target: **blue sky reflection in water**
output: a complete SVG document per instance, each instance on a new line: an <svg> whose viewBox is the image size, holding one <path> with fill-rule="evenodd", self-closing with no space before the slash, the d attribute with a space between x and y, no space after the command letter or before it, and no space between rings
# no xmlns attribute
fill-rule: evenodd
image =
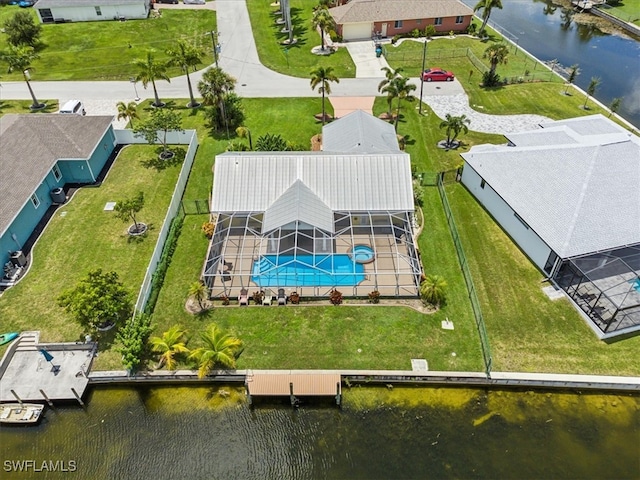
<svg viewBox="0 0 640 480"><path fill-rule="evenodd" d="M510 0L502 2L503 10L493 9L490 18L490 23L495 23L507 31L505 35L543 62L555 59L566 68L578 63L581 72L574 84L586 91L592 77L599 77L601 82L594 96L608 107L614 98L623 97L618 113L640 129L640 41L618 35L610 35L604 34L594 27L578 24L573 20L571 11L558 6L554 9L552 4L547 0ZM476 5L476 0L463 0L464 3L472 7Z"/></svg>
<svg viewBox="0 0 640 480"><path fill-rule="evenodd" d="M23 459L76 461L76 478L107 479L317 479L512 478L522 479L557 478L640 478L640 408L638 396L491 391L451 388L424 388L346 387L343 409L329 405L306 405L294 411L286 402L263 404L251 410L246 403L243 389L227 386L138 389L97 389L91 393L86 411L75 405L47 412L44 422L36 428L0 429L0 455L2 461ZM27 475L3 470L2 479L33 478L35 474ZM50 478L69 478L67 474L46 475Z"/></svg>

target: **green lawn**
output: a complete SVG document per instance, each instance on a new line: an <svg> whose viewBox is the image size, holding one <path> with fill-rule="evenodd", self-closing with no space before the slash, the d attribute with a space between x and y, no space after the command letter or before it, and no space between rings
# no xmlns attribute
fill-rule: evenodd
<svg viewBox="0 0 640 480"><path fill-rule="evenodd" d="M312 9L318 2L314 0L294 0L290 1L292 22L294 27L294 33L297 43L287 48L282 45L282 41L288 39L288 34L281 33L282 26L275 23L276 18L273 13L278 10L268 2L256 0L246 0L256 45L261 63L272 70L288 75L305 78L309 76L310 71L318 66L333 67L335 75L341 78L350 78L355 77L355 65L345 47L341 48L335 53L329 56L318 56L311 53L312 48L321 44L320 35L311 27Z"/></svg>
<svg viewBox="0 0 640 480"><path fill-rule="evenodd" d="M147 49L152 48L157 51L157 60L166 60L165 51L174 45L177 38L184 38L196 42L206 48L202 67L213 62L211 51L211 37L205 33L216 29L216 21L215 12L208 10L175 10L163 9L161 15L157 19L152 16L145 20L85 22L43 25L41 39L43 46L39 49L40 59L33 62L33 80L119 80L126 79L137 73L131 61L145 56ZM31 12L33 16L37 17L35 9L22 9L17 6L0 6L0 24L20 10ZM3 73L3 81L21 80L23 76L18 72L13 74ZM7 47L6 37L0 34L0 51ZM170 76L178 76L181 72L175 68L169 71Z"/></svg>
<svg viewBox="0 0 640 480"><path fill-rule="evenodd" d="M447 187L448 195L481 304L494 359L494 369L500 371L547 372L640 375L640 336L609 344L599 341L577 312L567 300L550 301L541 289L547 283L542 283L543 276L461 184Z"/></svg>
<svg viewBox="0 0 640 480"><path fill-rule="evenodd" d="M640 26L640 0L622 0L613 6L605 5L599 8L600 9L627 22L633 23Z"/></svg>
<svg viewBox="0 0 640 480"><path fill-rule="evenodd" d="M97 188L83 188L77 191L74 197L57 211L32 251L32 264L26 278L0 296L0 315L3 331L41 330L43 341L74 341L81 338L82 330L56 303L56 299L63 290L71 287L91 269L100 268L106 271L115 271L136 298L171 196L181 165L174 165L159 171L145 165L156 157L155 148L147 145L137 145L124 148L115 162L103 184ZM105 203L129 197L141 190L145 193L145 205L137 219L150 225L150 233L140 241L131 241L125 231L129 224L116 219L113 212L103 211Z"/></svg>

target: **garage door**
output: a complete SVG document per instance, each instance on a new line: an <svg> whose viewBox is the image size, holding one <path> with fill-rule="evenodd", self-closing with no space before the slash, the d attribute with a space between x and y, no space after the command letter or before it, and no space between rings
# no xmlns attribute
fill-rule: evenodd
<svg viewBox="0 0 640 480"><path fill-rule="evenodd" d="M345 24L343 28L343 40L357 40L370 39L372 34L372 22L367 22L365 23L359 23Z"/></svg>

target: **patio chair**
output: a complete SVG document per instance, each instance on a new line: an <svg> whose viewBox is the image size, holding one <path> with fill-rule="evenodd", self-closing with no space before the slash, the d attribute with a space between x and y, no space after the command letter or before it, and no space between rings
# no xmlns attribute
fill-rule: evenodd
<svg viewBox="0 0 640 480"><path fill-rule="evenodd" d="M279 288L278 291L277 300L278 298L278 305L286 305L287 301L287 298L285 292L283 288Z"/></svg>
<svg viewBox="0 0 640 480"><path fill-rule="evenodd" d="M270 306L273 300L273 295L271 291L269 290L267 290L264 295L262 302L262 305L265 306Z"/></svg>
<svg viewBox="0 0 640 480"><path fill-rule="evenodd" d="M247 289L243 288L242 288L238 297L239 305L242 306L248 306L249 302Z"/></svg>

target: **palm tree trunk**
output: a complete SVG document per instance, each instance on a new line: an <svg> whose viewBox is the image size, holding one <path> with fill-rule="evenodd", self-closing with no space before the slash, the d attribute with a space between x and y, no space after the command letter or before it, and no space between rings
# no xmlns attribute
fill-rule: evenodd
<svg viewBox="0 0 640 480"><path fill-rule="evenodd" d="M32 109L36 109L41 108L42 104L39 103L33 91L29 81L26 77L26 74L25 76L25 81L33 101L33 103L31 107Z"/></svg>
<svg viewBox="0 0 640 480"><path fill-rule="evenodd" d="M324 29L322 28L320 28L321 32L321 48L324 52L325 48L324 33Z"/></svg>
<svg viewBox="0 0 640 480"><path fill-rule="evenodd" d="M157 90L155 83L156 82L152 80L152 85L154 92L155 101L153 105L153 106L158 107L159 107L162 105L158 95Z"/></svg>
<svg viewBox="0 0 640 480"><path fill-rule="evenodd" d="M188 87L190 98L190 102L188 106L191 108L194 108L200 105L195 101L189 75L187 70L185 70L186 75L187 79Z"/></svg>
<svg viewBox="0 0 640 480"><path fill-rule="evenodd" d="M396 132L397 132L397 128L399 120L400 114L400 109L401 99L402 98L398 97L398 101L397 112L396 118L394 124Z"/></svg>
<svg viewBox="0 0 640 480"><path fill-rule="evenodd" d="M322 88L321 86L322 94L322 124L324 127L326 118L325 109L325 90L324 85Z"/></svg>

